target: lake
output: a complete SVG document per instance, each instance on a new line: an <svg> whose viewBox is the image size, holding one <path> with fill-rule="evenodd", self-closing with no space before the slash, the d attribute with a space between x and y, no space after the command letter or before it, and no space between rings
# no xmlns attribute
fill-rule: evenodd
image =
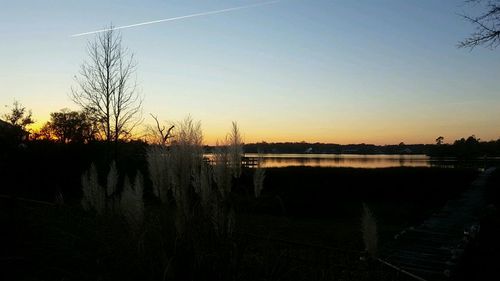
<svg viewBox="0 0 500 281"><path fill-rule="evenodd" d="M260 156L262 160L261 167L279 167L298 166L321 167L341 167L364 168L410 167L438 167L451 168L464 165L464 163L459 162L455 159L451 158L439 159L432 158L426 155L369 155L347 154L264 154L248 153L244 156L251 159L255 159ZM476 161L469 162L465 165L469 166L482 167L485 162L484 158ZM498 159L489 159L486 161L498 161Z"/></svg>

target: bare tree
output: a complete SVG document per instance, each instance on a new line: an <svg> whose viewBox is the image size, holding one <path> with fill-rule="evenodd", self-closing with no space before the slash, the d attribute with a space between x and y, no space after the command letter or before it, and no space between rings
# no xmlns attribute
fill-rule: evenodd
<svg viewBox="0 0 500 281"><path fill-rule="evenodd" d="M155 120L156 124L156 129L151 128L151 130L155 136L155 137L158 141L158 145L159 144L163 146L167 144L168 139L173 137L171 133L175 126L171 125L167 130L165 126L161 125L157 117L152 114L150 114L153 119Z"/></svg>
<svg viewBox="0 0 500 281"><path fill-rule="evenodd" d="M133 129L141 120L142 99L138 92L135 74L136 64L134 57L127 49L123 48L121 35L111 26L107 31L97 34L94 41L89 42L87 50L89 57L89 61L85 61L81 66L80 74L74 77L79 87L72 88L71 98L86 111L91 113L99 125L99 130L104 140L116 142L120 139L130 135Z"/></svg>
<svg viewBox="0 0 500 281"><path fill-rule="evenodd" d="M483 14L474 17L466 15L462 15L465 19L473 24L476 29L468 38L458 43L458 47L463 48L468 48L472 49L480 45L494 49L500 45L500 0L469 0L465 2L480 5L484 5L486 10Z"/></svg>

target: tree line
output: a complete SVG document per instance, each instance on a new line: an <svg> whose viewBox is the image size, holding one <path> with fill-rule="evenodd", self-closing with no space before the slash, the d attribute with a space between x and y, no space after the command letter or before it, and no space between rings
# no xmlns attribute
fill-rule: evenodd
<svg viewBox="0 0 500 281"><path fill-rule="evenodd" d="M306 153L325 154L360 154L365 155L388 154L393 155L406 154L413 155L417 154L421 155L424 154L433 157L454 157L463 159L467 159L481 157L496 157L500 156L500 139L496 140L484 141L473 135L466 138L461 138L456 140L451 143L446 143L442 140L436 142L436 144L406 144L402 143L395 145L351 144L344 145L329 143L286 142L269 143L265 142L249 143L244 145L244 149L246 153L285 153L302 154Z"/></svg>

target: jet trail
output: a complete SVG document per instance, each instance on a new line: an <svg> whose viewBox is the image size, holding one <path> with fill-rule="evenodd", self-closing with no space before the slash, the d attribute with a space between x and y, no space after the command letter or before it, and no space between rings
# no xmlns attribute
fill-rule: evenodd
<svg viewBox="0 0 500 281"><path fill-rule="evenodd" d="M187 15L169 18L151 21L116 27L112 28L115 30L124 29L134 27L152 24L158 23L178 20L209 15L216 14L224 13L228 12L260 6L272 4L282 1L280 0L275 0L273 1L263 2L254 4L224 9L204 12ZM93 34L104 32L111 30L112 29L108 28L104 29L93 31L81 33L71 35L70 37L76 37Z"/></svg>

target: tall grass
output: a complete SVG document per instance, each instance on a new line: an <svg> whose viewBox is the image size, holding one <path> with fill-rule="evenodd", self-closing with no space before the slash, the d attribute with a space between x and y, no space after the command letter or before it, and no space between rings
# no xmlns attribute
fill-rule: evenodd
<svg viewBox="0 0 500 281"><path fill-rule="evenodd" d="M234 245L229 238L233 232L235 221L235 215L230 195L232 190L233 178L241 175L241 138L238 127L233 123L232 132L226 137L226 141L217 145L211 163L203 159L203 137L200 123L194 121L189 117L175 125L170 145L152 146L147 150L147 158L150 178L153 185L153 193L159 198L162 203L163 216L173 219L162 221L175 229L175 237L171 237L169 241L162 242L166 247L175 253L165 253L165 267L172 271L172 267L183 268L189 268L195 266L199 272L206 272L207 268L211 268L212 273L215 268L220 268L218 279L225 275L230 275L234 272L235 254ZM160 229L170 228L166 225L160 225Z"/></svg>
<svg viewBox="0 0 500 281"><path fill-rule="evenodd" d="M118 184L118 173L115 160L114 160L110 166L110 168L107 177L106 193L108 197L112 196L116 193Z"/></svg>
<svg viewBox="0 0 500 281"><path fill-rule="evenodd" d="M182 235L198 218L192 217L200 214L210 221L214 231L219 235L231 235L234 223L234 214L229 197L232 187L233 177L241 176L241 160L242 148L241 137L237 124L233 122L232 130L224 143L217 143L211 165L205 162L203 155L202 143L203 137L200 123L194 121L189 117L176 124L170 146L152 146L147 152L149 175L153 185L154 194L164 203L172 203L170 211L175 213L176 227L178 235ZM199 206L203 210L196 210Z"/></svg>
<svg viewBox="0 0 500 281"><path fill-rule="evenodd" d="M169 176L168 167L168 162L169 158L167 156L168 150L166 146L158 145L149 145L146 156L148 165L149 177L152 183L153 194L160 199L162 203L168 203L168 194L170 190Z"/></svg>
<svg viewBox="0 0 500 281"><path fill-rule="evenodd" d="M124 174L121 178L114 161L110 166L105 185L99 185L95 164L81 177L84 194L81 205L87 210L95 210L100 215L109 210L109 216L101 216L105 219L121 216L131 231L128 239L135 240L141 245L155 252L153 271L166 278L185 278L187 273L178 270L189 271L198 274L203 272L215 276L219 279L234 279L234 274L239 255L231 238L235 223L235 214L231 195L235 179L241 175L242 143L238 125L233 122L231 131L223 142L216 146L212 163L203 159L203 136L200 124L189 117L176 124L168 143L148 146L146 153L149 178L152 184L152 192L159 200L157 205L153 202L146 212L143 195L144 191L144 178L139 171L132 181ZM195 279L190 274L187 279ZM144 255L141 259L150 260Z"/></svg>
<svg viewBox="0 0 500 281"><path fill-rule="evenodd" d="M88 171L84 172L81 179L83 193L83 197L81 203L83 208L88 211L94 210L98 215L109 214L119 214L124 218L132 229L137 230L142 224L144 216L144 204L143 200L144 180L142 174L138 172L132 184L127 176L125 176L121 194L118 194L119 174L114 160L110 166L105 187L99 184L96 166L92 164Z"/></svg>
<svg viewBox="0 0 500 281"><path fill-rule="evenodd" d="M378 248L378 240L377 225L376 220L371 211L366 204L363 204L363 212L361 225L362 235L366 253L372 257L376 257Z"/></svg>
<svg viewBox="0 0 500 281"><path fill-rule="evenodd" d="M113 212L115 211L119 203L118 198L119 195L117 191L118 187L118 184L119 176L115 161L113 161L110 166L110 168L108 172L106 186L106 207L108 211Z"/></svg>
<svg viewBox="0 0 500 281"><path fill-rule="evenodd" d="M129 226L136 232L140 229L143 223L144 217L144 207L143 196L144 182L142 174L138 172L132 185L128 177L125 177L122 194L120 200L120 209Z"/></svg>
<svg viewBox="0 0 500 281"><path fill-rule="evenodd" d="M217 188L216 189L220 197L225 198L231 190L232 184L232 176L234 172L232 168L233 166L231 156L230 146L226 143L220 144L222 143L217 142L216 147L213 152L213 164L212 168L214 182Z"/></svg>
<svg viewBox="0 0 500 281"><path fill-rule="evenodd" d="M164 203L173 204L170 210L175 213L176 225L176 230L179 235L183 234L193 214L193 209L196 203L194 199L197 193L201 192L201 179L205 180L206 176L201 176L201 170L203 163L203 153L202 144L203 138L200 122L194 122L189 116L176 124L176 129L170 146L153 146L147 149L147 158L150 178L153 184L153 193Z"/></svg>
<svg viewBox="0 0 500 281"><path fill-rule="evenodd" d="M243 143L239 128L236 122L232 122L231 130L227 138L227 142L229 147L229 161L233 176L237 178L241 176L241 161L243 153Z"/></svg>
<svg viewBox="0 0 500 281"><path fill-rule="evenodd" d="M256 198L260 197L260 195L262 191L264 186L265 174L265 170L262 166L262 161L263 161L262 157L259 156L258 163L253 176L254 194Z"/></svg>
<svg viewBox="0 0 500 281"><path fill-rule="evenodd" d="M82 203L83 208L88 211L94 210L99 214L103 214L105 210L106 204L106 199L105 190L99 185L98 178L97 170L94 163L92 163L89 170L84 173L81 178L81 182L83 194Z"/></svg>

